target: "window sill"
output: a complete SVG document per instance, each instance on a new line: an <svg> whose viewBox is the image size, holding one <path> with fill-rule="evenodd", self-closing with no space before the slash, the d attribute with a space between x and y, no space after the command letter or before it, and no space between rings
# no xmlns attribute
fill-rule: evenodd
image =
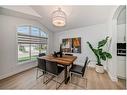
<svg viewBox="0 0 127 95"><path fill-rule="evenodd" d="M19 62L18 63L19 65L31 63L36 63L38 61L36 60L34 61L30 60L29 61Z"/></svg>

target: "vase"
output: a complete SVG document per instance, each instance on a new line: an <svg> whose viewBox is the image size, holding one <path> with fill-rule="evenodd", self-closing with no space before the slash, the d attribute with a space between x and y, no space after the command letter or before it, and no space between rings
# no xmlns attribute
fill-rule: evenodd
<svg viewBox="0 0 127 95"><path fill-rule="evenodd" d="M104 66L102 65L103 66L98 65L97 64L95 68L96 72L100 73L104 73Z"/></svg>

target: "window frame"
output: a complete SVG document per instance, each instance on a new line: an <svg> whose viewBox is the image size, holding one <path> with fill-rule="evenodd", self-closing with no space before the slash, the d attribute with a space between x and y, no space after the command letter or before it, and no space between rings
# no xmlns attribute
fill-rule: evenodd
<svg viewBox="0 0 127 95"><path fill-rule="evenodd" d="M30 35L26 34L23 35L27 35L31 37L43 38L47 40L47 42L46 43L42 43L40 44L36 43L37 46L37 44L42 47L42 45L47 45L46 52L47 55L48 45L48 33L45 32L40 28L36 26L30 25L20 25L22 26L17 26L16 30L17 38L17 60L18 64L22 64L31 62L35 62L38 60L33 60L35 61L31 60L32 55L30 54L32 54L31 51L31 42L29 45L29 49L30 51L29 52L30 60L19 62L18 57L19 59L18 55L19 57L18 52L18 44L19 46L18 38L18 34L24 34L19 32L18 33L18 28L21 27L29 27L29 34ZM32 30L31 32L32 27L35 28L37 28L39 31L39 36L31 35L32 33L31 34ZM46 35L46 37L42 37L41 34L41 32L44 32ZM40 49L39 52L40 54ZM25 44L25 43L24 42L24 44Z"/></svg>

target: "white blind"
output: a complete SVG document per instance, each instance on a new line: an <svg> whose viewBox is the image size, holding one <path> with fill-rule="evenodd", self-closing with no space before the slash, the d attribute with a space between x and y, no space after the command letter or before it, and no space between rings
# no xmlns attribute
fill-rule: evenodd
<svg viewBox="0 0 127 95"><path fill-rule="evenodd" d="M47 44L47 38L45 37L41 37L28 35L26 34L18 33L18 43L27 44Z"/></svg>

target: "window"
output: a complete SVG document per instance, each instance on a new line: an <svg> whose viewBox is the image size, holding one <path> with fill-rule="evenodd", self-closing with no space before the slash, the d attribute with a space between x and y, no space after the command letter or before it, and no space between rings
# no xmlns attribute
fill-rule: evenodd
<svg viewBox="0 0 127 95"><path fill-rule="evenodd" d="M30 49L30 44L18 44L18 61L20 62L30 60L30 53L29 55Z"/></svg>
<svg viewBox="0 0 127 95"><path fill-rule="evenodd" d="M47 47L47 34L44 32L39 28L31 26L21 26L17 28L18 38L18 61L19 63L23 63L27 61L36 61L37 58L36 58L39 53L46 53Z"/></svg>
<svg viewBox="0 0 127 95"><path fill-rule="evenodd" d="M40 36L40 32L38 31L41 31L37 28L33 27L31 27L31 35L36 36Z"/></svg>
<svg viewBox="0 0 127 95"><path fill-rule="evenodd" d="M19 32L17 33L21 33L29 35L29 27L25 26L21 26L23 27L18 27L17 31Z"/></svg>

